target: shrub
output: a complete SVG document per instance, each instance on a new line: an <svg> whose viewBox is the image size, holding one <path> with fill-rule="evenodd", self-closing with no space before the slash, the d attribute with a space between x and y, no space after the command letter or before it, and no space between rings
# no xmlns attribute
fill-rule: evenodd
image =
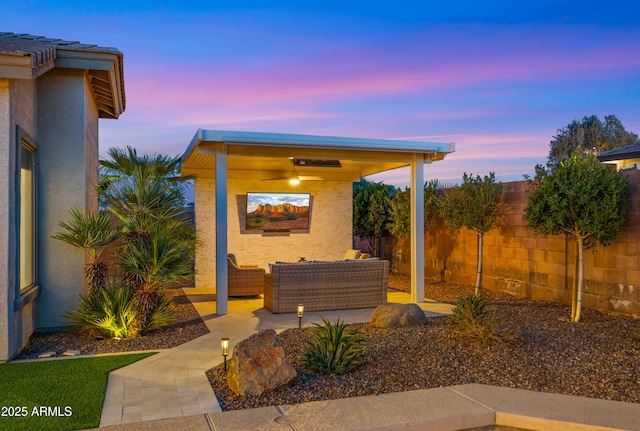
<svg viewBox="0 0 640 431"><path fill-rule="evenodd" d="M110 338L128 338L130 328L136 316L133 296L128 288L122 287L112 282L107 288L86 296L81 296L81 301L77 309L66 314L65 317L78 324L80 331L97 330L104 336Z"/></svg>
<svg viewBox="0 0 640 431"><path fill-rule="evenodd" d="M141 332L164 327L176 320L176 313L170 301L162 295L157 295L151 307L149 316L144 327L140 328L136 326L135 296L128 287L120 285L116 282L111 282L107 288L86 296L81 296L81 301L77 309L64 315L68 319L77 324L80 331L98 330L104 336L108 338L128 338L137 336Z"/></svg>
<svg viewBox="0 0 640 431"><path fill-rule="evenodd" d="M359 358L361 353L365 346L366 339L359 331L355 330L346 331L346 325L338 319L333 325L322 317L324 325L314 324L313 332L315 336L315 340L311 341L307 341L308 346L308 350L305 355L305 359L308 370L315 372L321 375L346 373L359 364Z"/></svg>
<svg viewBox="0 0 640 431"><path fill-rule="evenodd" d="M170 300L165 297L164 295L160 294L154 307L153 308L147 321L147 325L145 330L158 329L168 325L177 319L175 310Z"/></svg>
<svg viewBox="0 0 640 431"><path fill-rule="evenodd" d="M452 311L453 314L449 317L449 323L452 329L460 336L476 338L487 344L492 344L496 342L500 342L507 343L513 341L517 338L517 328L515 327L501 324L501 319L491 315L488 300L477 295L466 295L458 299L456 306Z"/></svg>

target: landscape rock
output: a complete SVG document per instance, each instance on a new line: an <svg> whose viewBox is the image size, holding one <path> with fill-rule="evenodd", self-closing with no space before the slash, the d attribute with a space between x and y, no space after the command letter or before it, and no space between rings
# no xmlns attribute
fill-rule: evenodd
<svg viewBox="0 0 640 431"><path fill-rule="evenodd" d="M371 325L378 328L394 328L427 323L427 319L423 311L417 304L412 303L410 304L391 304L381 305L376 308L372 315Z"/></svg>
<svg viewBox="0 0 640 431"><path fill-rule="evenodd" d="M281 344L274 330L270 329L261 331L240 342L235 346L232 357L228 365L227 382L230 389L238 395L260 395L266 392L270 392L280 387L292 384L296 381L297 374L285 355Z"/></svg>

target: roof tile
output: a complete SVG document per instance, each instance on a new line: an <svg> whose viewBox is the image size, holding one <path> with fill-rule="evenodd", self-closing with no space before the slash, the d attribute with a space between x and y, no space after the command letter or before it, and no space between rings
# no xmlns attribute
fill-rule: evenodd
<svg viewBox="0 0 640 431"><path fill-rule="evenodd" d="M0 54L32 57L32 67L38 67L56 58L56 49L61 49L71 51L118 53L118 49L107 47L102 47L92 44L85 44L75 41L68 41L27 34L18 34L7 32L0 32Z"/></svg>

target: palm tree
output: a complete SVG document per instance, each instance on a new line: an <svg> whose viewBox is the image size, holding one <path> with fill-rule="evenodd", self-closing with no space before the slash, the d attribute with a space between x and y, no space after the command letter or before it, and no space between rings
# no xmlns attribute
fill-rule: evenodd
<svg viewBox="0 0 640 431"><path fill-rule="evenodd" d="M158 291L163 283L187 279L195 273L192 264L196 246L195 231L187 217L183 194L191 177L180 177L177 172L181 160L179 156L173 158L161 155L139 156L133 147L125 150L115 148L108 151L111 160L100 160L102 180L98 190L107 202L109 211L122 222L126 240L117 251L125 283L133 290L137 313L136 332L143 331L153 310L157 306L160 296Z"/></svg>
<svg viewBox="0 0 640 431"><path fill-rule="evenodd" d="M181 220L188 225L187 211L184 205L184 193L192 177L188 176L182 177L178 176L178 170L181 160L179 156L169 157L164 155L138 156L135 149L128 146L126 150L115 148L110 149L108 153L112 160L101 160L101 184L98 190L108 204L108 209L121 220L124 225L127 236L142 239L148 237L147 232L151 226L171 220Z"/></svg>
<svg viewBox="0 0 640 431"><path fill-rule="evenodd" d="M108 213L100 212L86 212L76 207L70 208L71 219L67 222L59 222L59 226L67 232L56 232L51 237L79 248L83 248L88 258L84 271L87 291L89 295L105 288L107 279L107 266L99 260L104 248L118 239L122 236L122 228L114 225L112 216Z"/></svg>
<svg viewBox="0 0 640 431"><path fill-rule="evenodd" d="M148 237L143 240L129 240L118 252L121 267L124 273L134 280L136 287L134 297L137 313L134 331L139 332L145 329L149 318L160 299L159 289L163 284L188 279L195 273L192 263L195 249L193 235L167 235L167 230L173 225L177 232L184 229L178 221L164 225L156 225L148 231Z"/></svg>
<svg viewBox="0 0 640 431"><path fill-rule="evenodd" d="M108 153L109 159L100 160L101 182L100 187L105 190L114 185L124 182L131 181L134 177L142 175L142 181L159 181L166 186L174 189L183 195L187 182L194 178L191 176L180 176L178 171L181 163L181 156L172 157L160 154L138 156L137 151L133 148L127 145L126 149L116 148L109 149Z"/></svg>

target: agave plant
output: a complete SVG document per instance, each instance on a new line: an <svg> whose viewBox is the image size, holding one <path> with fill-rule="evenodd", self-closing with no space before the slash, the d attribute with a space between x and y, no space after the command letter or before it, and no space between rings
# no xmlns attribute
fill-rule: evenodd
<svg viewBox="0 0 640 431"><path fill-rule="evenodd" d="M486 298L476 295L467 295L458 298L456 306L452 311L452 318L458 322L468 322L473 323L481 321L485 319L487 313L488 301Z"/></svg>
<svg viewBox="0 0 640 431"><path fill-rule="evenodd" d="M361 353L365 346L365 337L357 330L346 331L346 324L338 320L333 324L323 318L323 325L314 324L313 332L315 336L315 340L311 341L307 341L308 349L305 355L305 359L307 367L310 371L323 375L330 374L340 374L350 371L359 364L359 358Z"/></svg>
<svg viewBox="0 0 640 431"><path fill-rule="evenodd" d="M105 247L117 240L122 234L122 228L114 225L112 216L104 212L86 212L78 208L74 207L70 209L71 219L67 222L59 222L59 226L66 231L53 233L52 238L65 242L73 246L83 249L89 258L84 270L87 291L90 295L105 288L107 280L107 266L99 259Z"/></svg>

